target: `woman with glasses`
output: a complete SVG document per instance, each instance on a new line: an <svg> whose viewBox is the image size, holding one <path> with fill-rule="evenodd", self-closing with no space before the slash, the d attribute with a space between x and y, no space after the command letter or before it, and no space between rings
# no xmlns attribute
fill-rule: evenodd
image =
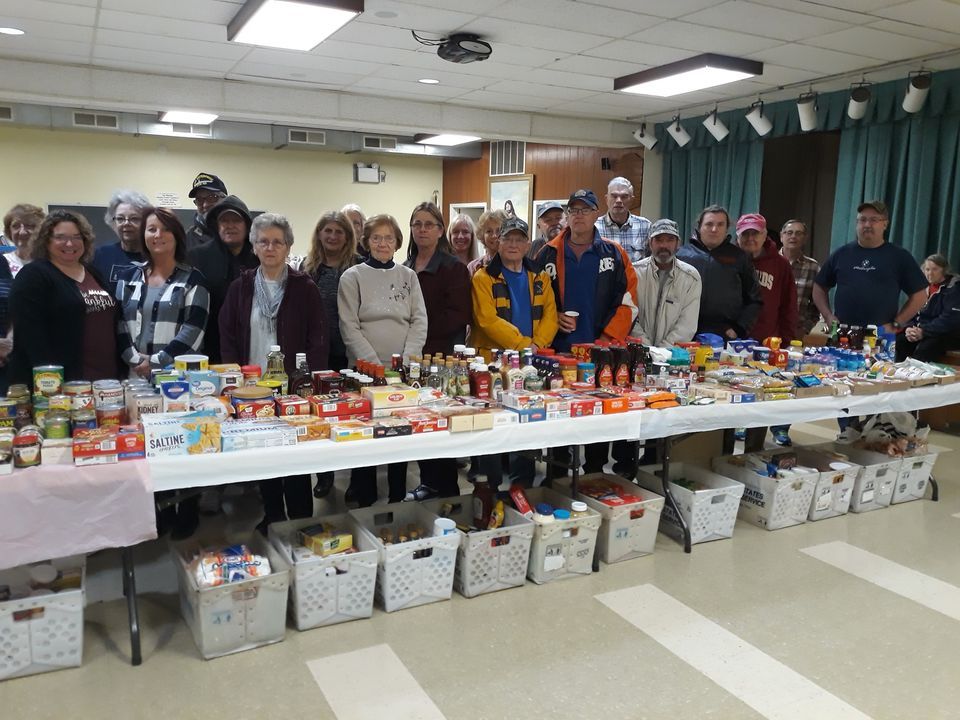
<svg viewBox="0 0 960 720"><path fill-rule="evenodd" d="M453 253L464 265L468 266L479 257L476 239L476 226L470 216L463 214L458 214L456 218L452 221L449 230L450 241Z"/></svg>
<svg viewBox="0 0 960 720"><path fill-rule="evenodd" d="M351 267L342 275L339 290L340 324L351 367L359 359L390 366L392 355L400 353L406 362L410 356L421 355L427 332L427 313L416 272L394 262L394 254L401 246L403 237L397 221L391 215L376 215L364 225L364 243L370 250L370 256L364 263ZM376 467L356 468L352 473L348 495L363 507L371 505L377 500ZM387 469L390 502L403 501L406 491L406 463L392 463Z"/></svg>
<svg viewBox="0 0 960 720"><path fill-rule="evenodd" d="M294 375L296 353L305 353L311 370L328 369L328 331L320 292L309 276L287 266L287 259L294 240L292 229L285 216L265 212L253 219L250 231L250 240L260 263L258 268L244 271L229 287L219 317L221 356L223 363L254 364L266 369L266 358L271 346L279 345L284 357L284 365L288 376ZM260 489L266 515L257 527L263 533L272 522L312 516L313 504L309 474L261 481Z"/></svg>
<svg viewBox="0 0 960 720"><path fill-rule="evenodd" d="M423 353L451 355L455 344L463 343L471 316L471 285L468 269L452 255L441 212L434 203L422 202L414 208L410 220L412 240L408 247L408 255L405 265L416 272L424 300L428 321L427 333ZM406 496L408 500L420 500L434 497L459 495L456 459L432 459L419 461L421 484Z"/></svg>
<svg viewBox="0 0 960 720"><path fill-rule="evenodd" d="M10 298L10 309L16 342L9 358L9 379L11 383L26 383L32 387L32 368L42 365L63 365L65 380L96 380L118 377L120 368L116 339L117 306L102 277L89 263L94 248L94 233L88 221L81 214L57 209L45 218L31 241L30 251L33 261L21 270L13 282Z"/></svg>
<svg viewBox="0 0 960 720"><path fill-rule="evenodd" d="M482 213L477 224L477 232L485 251L484 255L468 263L468 272L471 277L482 267L486 266L497 254L499 247L499 238L501 226L506 219L505 213L501 210L493 210Z"/></svg>
<svg viewBox="0 0 960 720"><path fill-rule="evenodd" d="M140 229L143 210L151 206L150 201L142 194L134 190L124 189L115 192L111 198L104 217L106 223L118 236L119 242L98 247L95 252L92 264L108 284L111 295L115 295L117 282L133 269L134 263L145 261L141 237Z"/></svg>
<svg viewBox="0 0 960 720"><path fill-rule="evenodd" d="M130 367L130 375L150 379L152 369L160 369L172 364L176 355L200 352L206 326L209 308L209 294L203 275L186 263L186 243L185 230L176 215L170 209L149 207L144 212L144 220L140 227L140 240L147 262L136 264L128 276L118 282L116 296L122 315L118 328L118 344L122 359Z"/></svg>
<svg viewBox="0 0 960 720"><path fill-rule="evenodd" d="M5 236L15 249L4 254L12 276L16 276L20 269L31 260L29 252L30 240L42 221L45 214L42 208L29 204L17 204L7 212L3 220L3 228Z"/></svg>

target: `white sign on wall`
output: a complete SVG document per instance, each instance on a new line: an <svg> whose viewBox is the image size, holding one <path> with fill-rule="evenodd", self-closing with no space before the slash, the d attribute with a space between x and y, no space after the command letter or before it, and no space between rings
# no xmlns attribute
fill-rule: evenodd
<svg viewBox="0 0 960 720"><path fill-rule="evenodd" d="M156 194L156 203L158 207L163 207L176 208L180 206L180 197L178 193L172 192L160 192Z"/></svg>

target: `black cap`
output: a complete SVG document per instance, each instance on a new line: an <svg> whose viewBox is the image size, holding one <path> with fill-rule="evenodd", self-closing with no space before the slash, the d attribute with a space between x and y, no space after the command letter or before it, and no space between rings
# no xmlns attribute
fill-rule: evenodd
<svg viewBox="0 0 960 720"><path fill-rule="evenodd" d="M500 237L505 237L509 232L514 231L522 232L525 236L529 238L529 228L527 223L523 220L516 217L512 217L503 222L500 229Z"/></svg>
<svg viewBox="0 0 960 720"><path fill-rule="evenodd" d="M594 192L589 189L581 189L574 192L569 198L568 203L568 208L574 201L579 201L583 202L593 209L595 210L599 208L599 202Z"/></svg>
<svg viewBox="0 0 960 720"><path fill-rule="evenodd" d="M227 194L227 190L223 181L216 175L205 173L199 173L193 181L192 188L188 195L191 198L195 198L198 191L205 190Z"/></svg>
<svg viewBox="0 0 960 720"><path fill-rule="evenodd" d="M879 214L885 217L889 217L888 208L885 202L878 200L872 200L870 201L866 201L860 204L857 208L858 213L862 212L864 208L870 208L874 210Z"/></svg>
<svg viewBox="0 0 960 720"><path fill-rule="evenodd" d="M225 212L234 212L241 216L249 229L252 224L252 218L245 203L237 197L233 195L229 195L216 204L207 212L205 220L207 231L214 237L219 238L218 223L219 216Z"/></svg>
<svg viewBox="0 0 960 720"><path fill-rule="evenodd" d="M539 206L537 214L537 220L541 217L547 212L554 209L558 209L562 211L563 207L561 203L554 201L546 202Z"/></svg>

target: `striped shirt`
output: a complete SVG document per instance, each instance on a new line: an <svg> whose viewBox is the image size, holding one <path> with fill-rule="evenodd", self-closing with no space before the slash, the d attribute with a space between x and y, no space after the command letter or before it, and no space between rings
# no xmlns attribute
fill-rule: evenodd
<svg viewBox="0 0 960 720"><path fill-rule="evenodd" d="M627 253L631 263L636 263L649 255L648 245L651 223L648 219L631 213L621 227L611 220L608 212L597 219L595 226L603 238L620 244Z"/></svg>
<svg viewBox="0 0 960 720"><path fill-rule="evenodd" d="M135 263L134 268L117 283L116 298L122 309L122 316L118 324L118 344L123 360L130 366L137 366L141 361L137 345L144 327L152 330L152 337L146 338L146 346L151 366L161 368L171 364L175 356L197 352L201 346L207 323L210 299L205 280L200 272L187 265L177 264L174 271L164 285L157 301L150 307L146 307L146 263Z"/></svg>

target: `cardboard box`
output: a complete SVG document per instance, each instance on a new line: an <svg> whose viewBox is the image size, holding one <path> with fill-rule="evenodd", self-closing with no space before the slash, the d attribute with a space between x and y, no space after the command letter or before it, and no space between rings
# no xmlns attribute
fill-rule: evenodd
<svg viewBox="0 0 960 720"><path fill-rule="evenodd" d="M623 396L603 390L599 390L587 394L600 400L602 404L602 414L612 414L625 412L629 409L627 401Z"/></svg>
<svg viewBox="0 0 960 720"><path fill-rule="evenodd" d="M336 442L341 442L357 440L370 439L374 438L374 430L373 426L364 421L351 420L331 424L330 430L330 439Z"/></svg>
<svg viewBox="0 0 960 720"><path fill-rule="evenodd" d="M407 407L416 407L419 403L419 391L406 385L399 384L383 386L362 388L361 396L370 403L371 413L374 417L382 417L390 414L392 410Z"/></svg>
<svg viewBox="0 0 960 720"><path fill-rule="evenodd" d="M522 424L533 422L546 421L546 410L543 408L535 408L523 409L507 408L508 411L515 413L518 417L518 422Z"/></svg>
<svg viewBox="0 0 960 720"><path fill-rule="evenodd" d="M298 441L298 432L296 428L280 419L272 421L237 421L224 423L221 429L221 443L222 453L254 448L278 447L296 445Z"/></svg>
<svg viewBox="0 0 960 720"><path fill-rule="evenodd" d="M489 415L494 427L517 424L519 422L519 418L517 414L508 410L500 408L490 409Z"/></svg>
<svg viewBox="0 0 960 720"><path fill-rule="evenodd" d="M321 417L341 417L365 415L369 417L371 410L371 405L370 401L355 394L349 393L342 395L315 395L308 398L312 414Z"/></svg>
<svg viewBox="0 0 960 720"><path fill-rule="evenodd" d="M404 418L411 424L413 434L448 430L448 422L447 418L424 408L409 409L399 409L392 412L393 416Z"/></svg>
<svg viewBox="0 0 960 720"><path fill-rule="evenodd" d="M324 439L328 439L330 434L330 423L327 419L309 415L303 416L302 415L281 417L282 421L296 429L298 442L304 442Z"/></svg>
<svg viewBox="0 0 960 720"><path fill-rule="evenodd" d="M298 395L283 395L275 399L277 415L281 417L292 416L307 416L311 415L311 410L309 400Z"/></svg>
<svg viewBox="0 0 960 720"><path fill-rule="evenodd" d="M544 394L512 390L503 392L501 398L501 404L506 408L524 410L534 408L544 408L545 398Z"/></svg>
<svg viewBox="0 0 960 720"><path fill-rule="evenodd" d="M276 401L272 398L259 400L237 400L233 402L236 417L239 419L258 419L271 418L276 416Z"/></svg>
<svg viewBox="0 0 960 720"><path fill-rule="evenodd" d="M799 399L805 398L834 396L834 386L822 384L822 385L807 387L798 387L794 389L795 397Z"/></svg>
<svg viewBox="0 0 960 720"><path fill-rule="evenodd" d="M412 425L407 419L398 417L386 417L382 418L378 418L368 421L373 428L373 437L378 438L397 437L411 435L413 431Z"/></svg>
<svg viewBox="0 0 960 720"><path fill-rule="evenodd" d="M64 464L69 465L74 464L73 449L73 441L70 437L61 439L44 439L41 448L41 465L47 465Z"/></svg>
<svg viewBox="0 0 960 720"><path fill-rule="evenodd" d="M73 460L76 465L109 464L120 462L117 451L117 432L115 427L87 429L78 430L73 437Z"/></svg>
<svg viewBox="0 0 960 720"><path fill-rule="evenodd" d="M585 396L574 396L569 401L570 417L581 417L595 415L599 415L603 413L603 405L602 400L593 397Z"/></svg>

